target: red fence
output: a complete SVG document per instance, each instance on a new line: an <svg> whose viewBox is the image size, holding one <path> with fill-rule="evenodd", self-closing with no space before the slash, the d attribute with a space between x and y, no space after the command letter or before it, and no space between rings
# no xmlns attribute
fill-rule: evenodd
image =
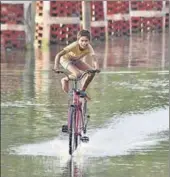
<svg viewBox="0 0 170 177"><path fill-rule="evenodd" d="M105 40L105 35L106 29L105 25L106 20L108 25L107 31L109 35L119 36L124 35L130 35L130 30L133 32L148 31L152 31L152 30L161 32L163 24L163 15L155 17L151 16L140 15L140 13L150 11L158 12L162 12L164 2L162 0L158 1L146 1L148 0L140 1L138 0L134 1L107 1L106 14L104 8L103 1L91 1L91 24L92 40ZM15 31L14 29L8 30L5 29L4 25L24 25L24 4L16 4L0 3L1 11L1 17L0 21L4 28L1 31L1 44L5 47L9 47L20 48L24 47L25 41L25 32L21 30ZM50 24L50 44L63 43L68 43L76 39L76 35L78 30L82 28L81 24L62 24L61 22L58 24L54 23ZM50 5L50 17L58 18L63 17L76 17L82 20L82 10L81 1L49 1ZM43 39L43 22L36 22L36 28L35 39L41 43ZM36 1L36 15L43 18L44 6L44 1ZM166 12L165 27L168 28L169 26L169 16L168 11ZM132 15L132 12L138 12L138 15ZM166 4L167 8L169 6L169 2L167 0Z"/></svg>
<svg viewBox="0 0 170 177"><path fill-rule="evenodd" d="M5 31L1 31L1 46L4 46L6 48L24 48L25 46L25 32L23 31L19 31L7 30L3 30Z"/></svg>
<svg viewBox="0 0 170 177"><path fill-rule="evenodd" d="M60 43L64 44L69 43L74 40L76 40L77 31L81 30L80 29L80 26L76 24L69 24L65 25L53 24L52 26L51 24L50 33L50 38L51 44L54 44L58 42L59 40L60 42Z"/></svg>
<svg viewBox="0 0 170 177"><path fill-rule="evenodd" d="M19 25L23 25L24 23L24 5L22 4L2 4L1 2L0 6L1 10L1 16L0 20L1 26L1 46L5 48L21 48L25 47L25 31L19 31L11 29L6 29L11 25L15 26Z"/></svg>
<svg viewBox="0 0 170 177"><path fill-rule="evenodd" d="M130 1L132 2L127 1L121 2L123 1L107 1L107 12L105 20L104 14L103 1L91 1L91 22L100 22L106 20L108 20L108 31L109 35L119 36L124 35L128 35L129 37L131 27L132 32L149 31L162 31L163 17L138 17L132 16L128 18L124 18L130 14L130 11L162 11L163 5L163 1ZM80 17L80 20L82 20L82 13L81 2L79 1L70 2L68 1L62 2L64 1L50 1L50 12L51 16L60 17ZM64 41L68 42L66 35L71 33L66 30L67 26L66 24L63 28L52 25L50 34L51 36L51 43L64 43ZM105 40L105 26L95 26L91 25L92 39L95 40ZM76 31L81 28L78 24L75 28L76 30L70 36L70 42L76 38ZM169 25L169 16L167 13L166 18L166 27L170 26ZM119 14L123 15L121 19L115 19L116 15L121 15ZM55 26L55 33L53 27ZM61 32L57 32L58 29ZM167 4L168 7L168 1Z"/></svg>
<svg viewBox="0 0 170 177"><path fill-rule="evenodd" d="M163 1L140 1L136 2L132 1L131 4L132 11L133 10L162 10L163 5Z"/></svg>
<svg viewBox="0 0 170 177"><path fill-rule="evenodd" d="M107 15L120 13L123 14L129 13L129 2L127 1L123 2L119 1L108 1L107 4Z"/></svg>
<svg viewBox="0 0 170 177"><path fill-rule="evenodd" d="M23 4L0 4L1 11L1 15L0 22L2 24L23 24L24 22L24 8Z"/></svg>

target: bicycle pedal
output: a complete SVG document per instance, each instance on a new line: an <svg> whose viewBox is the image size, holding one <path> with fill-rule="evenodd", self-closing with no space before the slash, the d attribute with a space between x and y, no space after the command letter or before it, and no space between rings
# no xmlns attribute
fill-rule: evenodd
<svg viewBox="0 0 170 177"><path fill-rule="evenodd" d="M89 137L85 136L84 136L82 138L81 136L81 141L84 142L89 142Z"/></svg>
<svg viewBox="0 0 170 177"><path fill-rule="evenodd" d="M85 130L84 128L83 133L86 134L87 132L86 128Z"/></svg>
<svg viewBox="0 0 170 177"><path fill-rule="evenodd" d="M67 125L63 125L62 127L62 131L63 133L67 133L68 131L68 126Z"/></svg>

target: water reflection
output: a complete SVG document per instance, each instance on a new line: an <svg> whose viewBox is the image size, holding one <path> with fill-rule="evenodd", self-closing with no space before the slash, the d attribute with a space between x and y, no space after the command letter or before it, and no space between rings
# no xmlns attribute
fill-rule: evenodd
<svg viewBox="0 0 170 177"><path fill-rule="evenodd" d="M166 69L167 64L169 64L167 50L168 52L168 33L164 32L166 33L159 34L161 33L143 33L134 35L131 37L122 37L110 39L110 40L103 43L98 44L94 42L93 45L98 56L100 61L101 68L107 69L111 67L137 68L141 67L150 68L157 68ZM51 69L50 63L54 61L55 54L65 46L54 46L49 49L48 47L44 49L35 49L35 71L46 71ZM4 68L7 63L9 67L13 63L18 64L16 63L23 64L30 66L27 64L30 60L26 55L31 52L19 51L7 51L9 52L2 51L1 66ZM43 76L37 74L37 79ZM39 81L37 81L37 84L40 84ZM27 58L26 60L23 58Z"/></svg>
<svg viewBox="0 0 170 177"><path fill-rule="evenodd" d="M63 172L61 176L64 177L83 177L86 176L82 173L84 173L83 171L82 164L79 164L79 167L78 165L76 161L75 161L73 157L71 157L66 164L67 164L67 166L63 168Z"/></svg>
<svg viewBox="0 0 170 177"><path fill-rule="evenodd" d="M143 34L134 35L130 38L126 37L114 38L109 41L104 42L106 43L97 44L93 44L94 47L100 62L100 67L104 69L113 68L137 68L135 69L142 68L148 68L157 69L155 68L163 69L167 69L167 65L169 65L168 56L168 44L167 46L168 40L168 33L162 33L164 34L156 33L141 33ZM53 48L52 46L51 51L51 60L53 60L56 53L57 52L55 47Z"/></svg>

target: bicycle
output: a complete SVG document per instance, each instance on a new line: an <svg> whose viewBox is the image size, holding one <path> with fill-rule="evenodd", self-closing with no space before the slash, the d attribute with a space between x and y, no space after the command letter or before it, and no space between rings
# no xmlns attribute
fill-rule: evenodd
<svg viewBox="0 0 170 177"><path fill-rule="evenodd" d="M59 74L60 73L64 74L69 80L73 82L73 86L71 90L70 91L71 103L69 103L68 110L68 121L67 125L63 125L62 128L62 132L68 133L69 135L69 154L72 155L77 148L79 143L82 141L83 142L88 142L90 138L84 135L87 133L87 127L89 120L90 116L88 115L87 114L87 101L86 96L87 96L85 92L80 90L78 87L78 82L86 75L90 73L94 73L101 72L98 70L88 70L82 73L81 77L73 79L69 77L69 75L64 71L59 71L53 70L54 72Z"/></svg>

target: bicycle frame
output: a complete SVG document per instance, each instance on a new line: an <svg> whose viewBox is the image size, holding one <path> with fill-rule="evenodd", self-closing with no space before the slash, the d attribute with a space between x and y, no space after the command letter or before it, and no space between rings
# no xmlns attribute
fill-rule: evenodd
<svg viewBox="0 0 170 177"><path fill-rule="evenodd" d="M77 90L78 86L76 85L78 85L77 81L74 81L74 85L72 91L73 94L72 103L70 106L72 106L74 109L76 116L76 129L75 131L76 135L80 135L81 137L81 132L82 128L84 125L83 115L82 110L82 101L80 101L80 96L78 94ZM68 119L68 124L70 122ZM68 127L70 127L69 124L68 125ZM79 125L80 123L80 127Z"/></svg>

